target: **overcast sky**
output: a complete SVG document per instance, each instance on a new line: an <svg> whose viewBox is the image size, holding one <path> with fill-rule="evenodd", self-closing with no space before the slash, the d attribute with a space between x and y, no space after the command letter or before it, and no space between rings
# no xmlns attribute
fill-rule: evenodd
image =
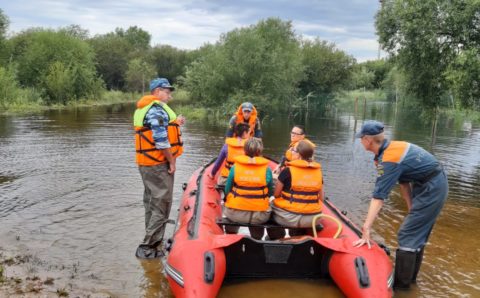
<svg viewBox="0 0 480 298"><path fill-rule="evenodd" d="M173 0L168 1L156 0L62 0L55 1L35 0L1 0L1 8L10 20L9 32L12 34L31 27L58 28L72 24L76 24L89 31L90 36L112 32L117 26L126 29L131 26L138 26L152 34L152 45L167 44L184 49L195 49L208 42L213 43L217 41L220 35L236 28L251 25L270 16L292 21L295 32L306 38L318 38L333 42L341 49L352 55L360 62L377 58L378 46L374 25L374 16L379 6L379 0L304 0L276 1L234 0L230 1L214 0Z"/></svg>

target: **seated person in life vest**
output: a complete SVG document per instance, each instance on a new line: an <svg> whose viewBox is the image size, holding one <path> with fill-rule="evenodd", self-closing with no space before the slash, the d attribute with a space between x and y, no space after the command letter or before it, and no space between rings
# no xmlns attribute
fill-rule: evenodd
<svg viewBox="0 0 480 298"><path fill-rule="evenodd" d="M258 138L262 138L263 134L262 133L260 121L258 117L257 111L254 105L249 102L244 102L238 107L237 111L231 118L229 122L229 127L226 133L226 137L234 137L234 127L240 123L244 123L249 125L249 136Z"/></svg>
<svg viewBox="0 0 480 298"><path fill-rule="evenodd" d="M286 163L286 168L280 172L275 188L274 194L275 198L272 203L273 218L275 222L284 227L297 228L307 228L311 227L313 217L322 212L323 198L323 182L321 166L320 164L312 160L314 148L310 142L303 140L292 150L292 161ZM278 229L274 228L267 231L271 239L276 239L284 237L285 233L284 229ZM289 229L290 236L306 235L307 229Z"/></svg>
<svg viewBox="0 0 480 298"><path fill-rule="evenodd" d="M241 123L236 125L234 130L236 137L226 138L225 143L222 148L210 173L206 175L211 179L213 179L221 166L221 173L217 180L217 186L225 186L226 181L231 167L233 166L235 157L240 155L244 155L244 145L249 136L249 128L248 124ZM226 160L225 164L226 165L222 167L224 160Z"/></svg>
<svg viewBox="0 0 480 298"><path fill-rule="evenodd" d="M231 169L225 186L226 200L224 208L224 213L226 217L232 221L244 224L263 224L269 220L271 212L269 198L273 193L272 173L268 165L269 161L261 156L263 149L263 144L260 138L250 138L245 143L244 147L245 155L237 156L234 165ZM253 228L249 227L251 238L262 239L264 232L264 228ZM237 233L240 227L226 226L224 230L228 233Z"/></svg>
<svg viewBox="0 0 480 298"><path fill-rule="evenodd" d="M316 146L309 140L305 137L306 132L304 126L300 125L294 125L291 131L290 136L291 142L289 146L281 160L281 161L278 166L274 169L274 176L279 174L284 168L285 167L285 163L288 162L292 161L294 157L293 150L296 150L297 145L300 141L304 140L308 142L315 148ZM298 155L294 156L298 157Z"/></svg>

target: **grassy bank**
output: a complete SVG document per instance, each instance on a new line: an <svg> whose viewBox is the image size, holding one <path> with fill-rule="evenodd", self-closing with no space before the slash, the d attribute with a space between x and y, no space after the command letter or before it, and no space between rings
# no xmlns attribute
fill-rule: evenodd
<svg viewBox="0 0 480 298"><path fill-rule="evenodd" d="M386 94L384 90L378 89L370 90L356 89L358 90L343 91L339 91L335 93L335 99L338 104L349 104L354 103L355 99L358 99L359 104L365 100L366 98L367 102L380 101L386 101Z"/></svg>
<svg viewBox="0 0 480 298"><path fill-rule="evenodd" d="M136 101L141 97L141 93L127 93L119 91L107 91L103 92L99 99L82 99L70 102L64 105L57 104L53 105L46 105L33 89L22 89L20 96L15 100L11 101L6 105L0 108L0 114L13 114L32 113L55 109L66 109L78 107L88 107L126 103L132 103ZM177 114L183 114L189 121L210 120L219 120L224 121L226 114L230 115L233 111L225 111L226 107L222 104L214 108L209 108L203 107L194 100L186 90L178 89L173 93L174 98L172 105ZM370 90L358 89L360 90L339 91L334 94L333 106L339 109L353 111L357 99L358 109L360 112L365 104L377 104L382 105L387 102L387 96L385 91L380 89ZM461 110L450 108L441 108L440 114L457 122L467 121L474 123L480 123L480 112L469 110ZM407 107L416 102L406 99L399 99L403 106Z"/></svg>
<svg viewBox="0 0 480 298"><path fill-rule="evenodd" d="M68 109L78 107L91 107L136 102L142 96L141 93L127 93L119 91L106 91L102 93L99 99L81 99L63 104L57 104L47 105L33 89L22 89L18 98L10 101L2 107L0 105L0 114L6 115L30 113L36 113L48 110ZM174 99L172 103L177 114L181 114L191 121L199 120L207 118L219 113L203 107L198 107L190 97L189 93L185 90L177 89L174 94Z"/></svg>
<svg viewBox="0 0 480 298"><path fill-rule="evenodd" d="M2 106L0 106L0 114L12 114L33 113L47 110L64 109L79 107L106 105L116 104L121 103L132 102L136 100L140 97L140 93L126 93L119 91L106 91L102 93L98 99L81 99L69 102L65 104L51 104L49 105L44 102L34 89L22 89L19 97L6 103Z"/></svg>

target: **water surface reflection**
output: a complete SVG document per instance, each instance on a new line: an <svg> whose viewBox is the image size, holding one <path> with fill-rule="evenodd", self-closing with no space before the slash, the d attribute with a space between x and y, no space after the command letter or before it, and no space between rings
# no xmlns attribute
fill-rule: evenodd
<svg viewBox="0 0 480 298"><path fill-rule="evenodd" d="M37 270L47 272L53 268L63 268L68 272L74 272L75 282L80 287L108 292L121 297L170 297L170 293L159 262L140 262L134 256L135 249L143 235L142 183L134 162L132 122L133 105L118 105L109 107L47 112L41 115L0 117L0 238L2 248L30 254L43 261L35 265ZM410 291L397 297L477 296L480 291L480 243L473 228L480 225L480 202L477 190L480 185L480 127L474 125L464 126L447 119L441 119L435 145L431 147L430 126L420 121L415 114L407 111L394 113L389 106L369 107L365 117L385 121L389 137L413 142L434 152L444 164L449 173L450 189L449 199L431 237L417 285ZM362 123L349 112L338 111L330 116L309 118L306 125L309 138L318 145L316 155L323 167L327 194L336 205L347 212L354 222L361 224L366 214L375 176L371 155L365 152L353 137L354 130ZM185 154L178 161L172 217L176 217L176 207L181 194L181 184L187 181L193 171L216 156L223 142L224 127L209 120L186 124L184 135L186 147ZM260 280L255 282L227 284L221 291L220 297L312 297L320 291L327 297L342 296L329 281ZM396 248L396 231L407 211L396 189L375 225L375 239ZM264 123L266 154L278 158L288 143L290 126L297 122L276 115Z"/></svg>

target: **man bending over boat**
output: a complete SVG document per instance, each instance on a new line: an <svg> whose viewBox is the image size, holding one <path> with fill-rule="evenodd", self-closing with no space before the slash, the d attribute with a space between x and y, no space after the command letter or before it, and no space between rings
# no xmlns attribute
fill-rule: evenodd
<svg viewBox="0 0 480 298"><path fill-rule="evenodd" d="M290 236L306 235L307 228L312 226L312 220L315 215L321 213L323 201L323 180L321 166L318 162L313 161L314 145L310 142L306 140L301 140L291 151L291 157L292 161L286 162L286 167L280 173L275 188L274 194L275 198L272 205L274 221L280 225L286 227L303 229L289 229ZM280 228L272 228L267 230L270 239L274 240L285 236L285 230Z"/></svg>
<svg viewBox="0 0 480 298"><path fill-rule="evenodd" d="M394 289L408 289L411 283L415 282L423 257L424 249L435 222L447 198L448 192L448 184L447 177L441 165L434 156L425 150L411 143L399 141L390 141L384 137L384 125L377 121L370 120L365 122L356 137L360 138L361 143L366 150L375 154L374 160L378 173L373 194L367 216L363 228L363 234L362 238L354 242L354 246L360 247L366 243L370 249L370 229L379 212L392 189L398 181L401 194L407 205L408 213L398 232L398 248L396 252L394 285Z"/></svg>
<svg viewBox="0 0 480 298"><path fill-rule="evenodd" d="M225 143L222 148L210 173L206 175L212 180L216 174L221 166L221 173L217 180L217 186L225 186L226 181L229 174L230 169L234 163L234 158L241 155L244 155L244 146L245 142L249 136L249 128L248 124L242 123L236 125L234 129L235 135L237 137L226 138ZM224 161L225 161L225 165L222 167Z"/></svg>
<svg viewBox="0 0 480 298"><path fill-rule="evenodd" d="M257 110L253 104L249 102L244 102L238 107L237 111L231 118L229 122L229 127L226 133L226 137L234 137L234 127L240 123L244 123L249 125L249 136L258 138L262 138L263 134L261 128L260 120L258 116Z"/></svg>
<svg viewBox="0 0 480 298"><path fill-rule="evenodd" d="M231 169L225 186L226 200L224 208L224 213L227 218L232 221L244 224L263 224L269 220L271 213L271 209L269 203L269 198L273 193L272 173L268 165L269 161L262 157L263 145L261 139L255 138L250 138L245 143L244 147L245 155L237 156L234 165ZM264 229L259 227L249 227L251 237L255 239L261 239L264 233ZM239 227L231 226L226 226L225 231L232 234L238 232Z"/></svg>

